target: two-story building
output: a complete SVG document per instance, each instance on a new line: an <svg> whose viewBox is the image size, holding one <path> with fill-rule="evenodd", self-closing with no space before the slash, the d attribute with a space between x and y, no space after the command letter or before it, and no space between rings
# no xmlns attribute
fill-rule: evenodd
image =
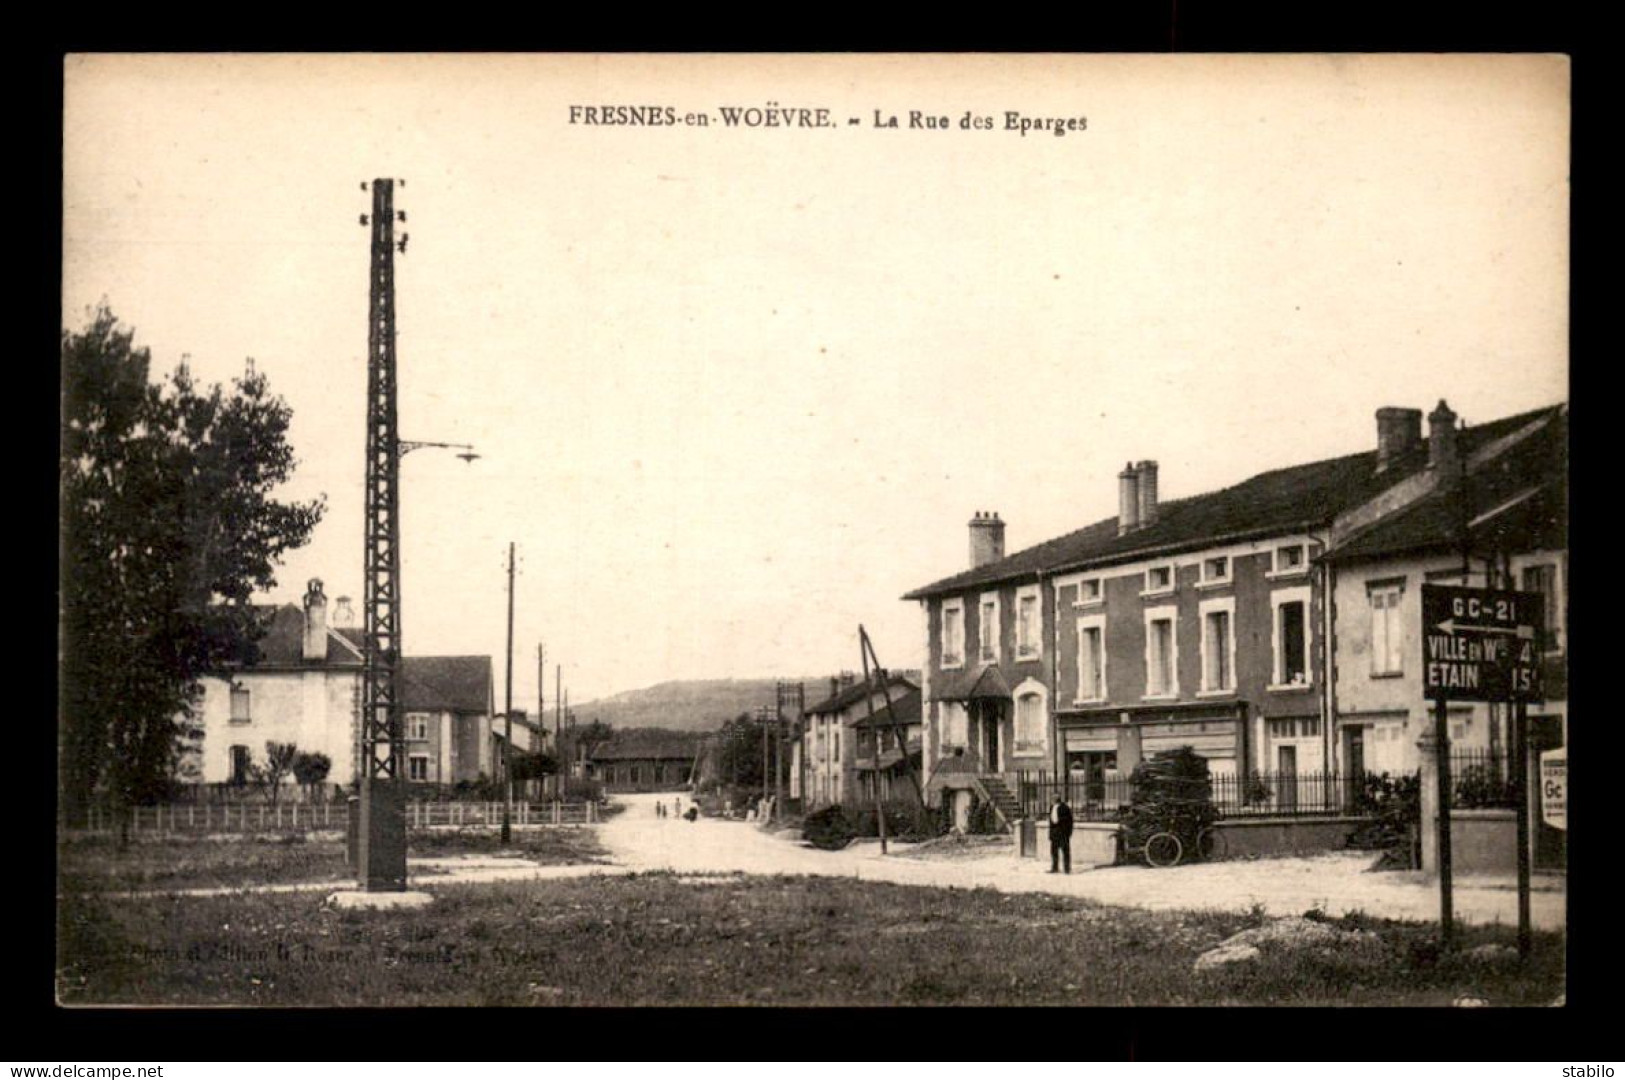
<svg viewBox="0 0 1625 1080"><path fill-rule="evenodd" d="M295 744L301 751L323 753L331 760L328 784L341 786L354 780L359 760L363 654L362 631L351 625L329 625L327 600L321 580L311 579L301 605L262 605L257 609L265 624L254 662L201 679L201 695L192 710L192 721L200 726L202 738L183 780L205 784L245 785L255 765L263 763L267 742ZM408 780L446 784L492 774L496 752L492 722L492 667L490 657L405 657L402 675ZM349 623L347 599L340 597L338 623Z"/></svg>
<svg viewBox="0 0 1625 1080"><path fill-rule="evenodd" d="M798 792L808 810L863 797L857 788L858 756L857 723L872 712L883 712L887 696L879 686L867 687L850 671L831 677L829 696L808 706L802 714L801 735L794 745L791 759L792 797ZM905 674L891 674L887 688L899 718L904 717L904 701L909 693L918 693L919 685ZM902 760L900 755L880 766L888 775ZM876 767L871 757L864 766L871 770Z"/></svg>
<svg viewBox="0 0 1625 1080"><path fill-rule="evenodd" d="M1038 770L1078 778L1092 796L1156 751L1188 744L1207 759L1221 790L1240 793L1252 772L1292 777L1334 767L1327 641L1333 632L1327 599L1331 567L1319 558L1338 537L1394 515L1437 489L1439 477L1419 433L1421 411L1389 408L1378 413L1376 450L1267 472L1221 491L1161 503L1158 467L1153 461L1130 462L1118 477L1119 515L1007 556L998 514L977 513L970 522L970 569L906 594L925 608L927 632L923 730L925 769L975 774L986 796L997 805ZM1531 420L1528 414L1461 432L1457 442L1469 452L1507 437ZM1264 794L1264 798L1296 797L1291 783Z"/></svg>
<svg viewBox="0 0 1625 1080"><path fill-rule="evenodd" d="M1401 510L1343 532L1325 556L1334 598L1333 752L1341 771L1410 772L1419 764L1417 741L1432 722L1423 691L1423 629L1420 593L1422 584L1467 585L1543 593L1545 637L1539 644L1545 703L1528 707L1533 737L1540 749L1567 743L1567 408L1558 406L1449 437L1453 417L1441 402L1428 443L1431 464L1441 483ZM1454 703L1449 710L1451 742L1456 749L1480 752L1504 760L1509 737L1508 708L1492 704Z"/></svg>

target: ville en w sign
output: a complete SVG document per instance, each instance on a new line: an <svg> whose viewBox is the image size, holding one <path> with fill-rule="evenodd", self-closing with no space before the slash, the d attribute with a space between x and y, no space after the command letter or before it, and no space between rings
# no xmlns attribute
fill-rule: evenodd
<svg viewBox="0 0 1625 1080"><path fill-rule="evenodd" d="M1421 586L1424 642L1424 696L1435 701L1533 702L1542 700L1540 673L1545 602L1541 593L1508 591L1425 584Z"/></svg>

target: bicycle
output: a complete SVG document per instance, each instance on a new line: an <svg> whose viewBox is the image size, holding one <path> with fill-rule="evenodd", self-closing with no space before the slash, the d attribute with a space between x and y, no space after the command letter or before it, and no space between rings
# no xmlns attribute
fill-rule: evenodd
<svg viewBox="0 0 1625 1080"><path fill-rule="evenodd" d="M1125 840L1125 851L1129 856L1141 856L1151 868L1165 868L1177 865L1183 857L1185 844L1172 832L1161 831L1149 835L1143 844L1137 847L1129 846Z"/></svg>

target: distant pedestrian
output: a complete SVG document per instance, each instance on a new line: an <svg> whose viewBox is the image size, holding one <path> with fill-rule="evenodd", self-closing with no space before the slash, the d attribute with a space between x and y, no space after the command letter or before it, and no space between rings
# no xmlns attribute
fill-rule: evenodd
<svg viewBox="0 0 1625 1080"><path fill-rule="evenodd" d="M732 818L733 806L731 799L725 799L724 806L724 817L730 819Z"/></svg>
<svg viewBox="0 0 1625 1080"><path fill-rule="evenodd" d="M680 816L682 812L681 797L675 797L673 805L673 810L676 815Z"/></svg>
<svg viewBox="0 0 1625 1080"><path fill-rule="evenodd" d="M1049 814L1049 834L1052 865L1048 873L1058 873L1064 859L1065 873L1070 874L1070 841L1073 830L1073 815L1061 792L1057 791L1054 795Z"/></svg>

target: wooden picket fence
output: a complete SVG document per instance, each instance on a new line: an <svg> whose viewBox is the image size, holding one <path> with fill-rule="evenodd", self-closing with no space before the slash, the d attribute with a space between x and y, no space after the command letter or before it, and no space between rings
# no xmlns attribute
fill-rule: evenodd
<svg viewBox="0 0 1625 1080"><path fill-rule="evenodd" d="M131 819L131 832L147 834L238 833L314 830L346 830L350 811L347 803L267 805L263 804L217 805L202 803L134 807ZM413 802L406 805L407 827L415 829L500 826L503 815L503 802ZM512 824L519 827L594 824L600 819L597 805L591 802L514 803ZM111 812L99 808L90 810L86 820L68 826L73 831L112 833L118 824Z"/></svg>

